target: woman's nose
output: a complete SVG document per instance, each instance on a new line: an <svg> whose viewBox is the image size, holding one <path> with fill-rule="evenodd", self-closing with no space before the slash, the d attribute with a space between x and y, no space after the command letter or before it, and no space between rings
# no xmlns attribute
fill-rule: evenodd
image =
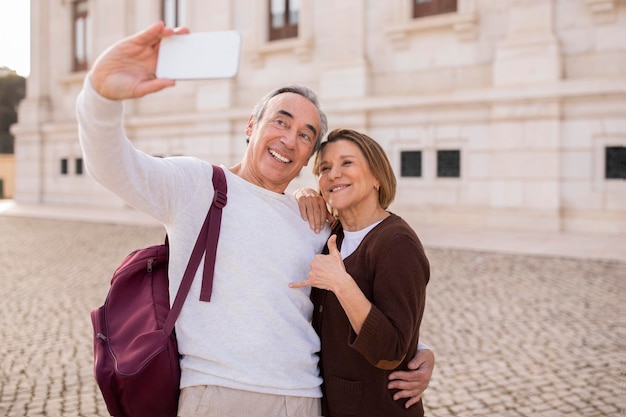
<svg viewBox="0 0 626 417"><path fill-rule="evenodd" d="M340 167L331 167L329 170L329 178L331 179L335 179L340 177L341 175L341 171Z"/></svg>

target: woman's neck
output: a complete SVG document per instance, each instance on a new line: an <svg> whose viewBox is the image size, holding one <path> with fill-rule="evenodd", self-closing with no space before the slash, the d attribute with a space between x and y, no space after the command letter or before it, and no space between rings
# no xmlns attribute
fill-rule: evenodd
<svg viewBox="0 0 626 417"><path fill-rule="evenodd" d="M380 206L377 206L371 209L359 210L354 210L354 209L338 211L337 215L343 229L347 231L359 231L388 217L390 214Z"/></svg>

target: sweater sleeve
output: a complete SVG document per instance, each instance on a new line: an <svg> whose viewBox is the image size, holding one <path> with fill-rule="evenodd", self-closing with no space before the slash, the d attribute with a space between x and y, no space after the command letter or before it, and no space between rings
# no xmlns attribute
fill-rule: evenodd
<svg viewBox="0 0 626 417"><path fill-rule="evenodd" d="M389 370L397 368L408 355L413 357L418 337L418 332L424 310L426 285L429 278L429 265L420 242L409 235L401 233L394 236L391 241L383 246L376 245L368 256L375 258L375 263L369 266L374 268L373 287L371 299L372 307L358 335L354 334L351 346L358 351L375 367Z"/></svg>
<svg viewBox="0 0 626 417"><path fill-rule="evenodd" d="M87 172L99 183L135 208L145 212L163 223L168 223L180 207L190 199L201 184L206 186L210 184L196 182L198 175L191 175L191 170L197 174L197 168L208 170L207 175L211 176L211 165L192 158L159 158L148 155L134 147L127 137L122 125L123 105L121 101L110 100L100 96L93 88L87 76L83 88L77 99L76 113L78 121L79 137ZM185 159L185 163L177 163L176 159Z"/></svg>

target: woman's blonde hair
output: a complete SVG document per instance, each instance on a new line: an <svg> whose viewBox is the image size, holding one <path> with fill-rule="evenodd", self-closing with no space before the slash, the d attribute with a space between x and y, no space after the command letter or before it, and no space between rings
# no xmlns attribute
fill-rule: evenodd
<svg viewBox="0 0 626 417"><path fill-rule="evenodd" d="M387 209L395 197L397 184L395 175L385 152L378 142L366 135L350 129L335 129L328 133L327 140L323 142L315 156L313 167L313 172L316 177L319 176L321 159L321 155L324 149L327 144L343 140L347 140L355 143L364 156L369 166L372 173L380 184L378 200L380 205L383 209Z"/></svg>

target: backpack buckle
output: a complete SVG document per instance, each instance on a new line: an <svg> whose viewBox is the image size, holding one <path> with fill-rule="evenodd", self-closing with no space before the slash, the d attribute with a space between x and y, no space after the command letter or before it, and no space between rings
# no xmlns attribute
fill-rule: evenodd
<svg viewBox="0 0 626 417"><path fill-rule="evenodd" d="M213 203L216 207L221 209L222 208L226 205L227 201L227 196L226 194L219 190L215 190L213 201Z"/></svg>

